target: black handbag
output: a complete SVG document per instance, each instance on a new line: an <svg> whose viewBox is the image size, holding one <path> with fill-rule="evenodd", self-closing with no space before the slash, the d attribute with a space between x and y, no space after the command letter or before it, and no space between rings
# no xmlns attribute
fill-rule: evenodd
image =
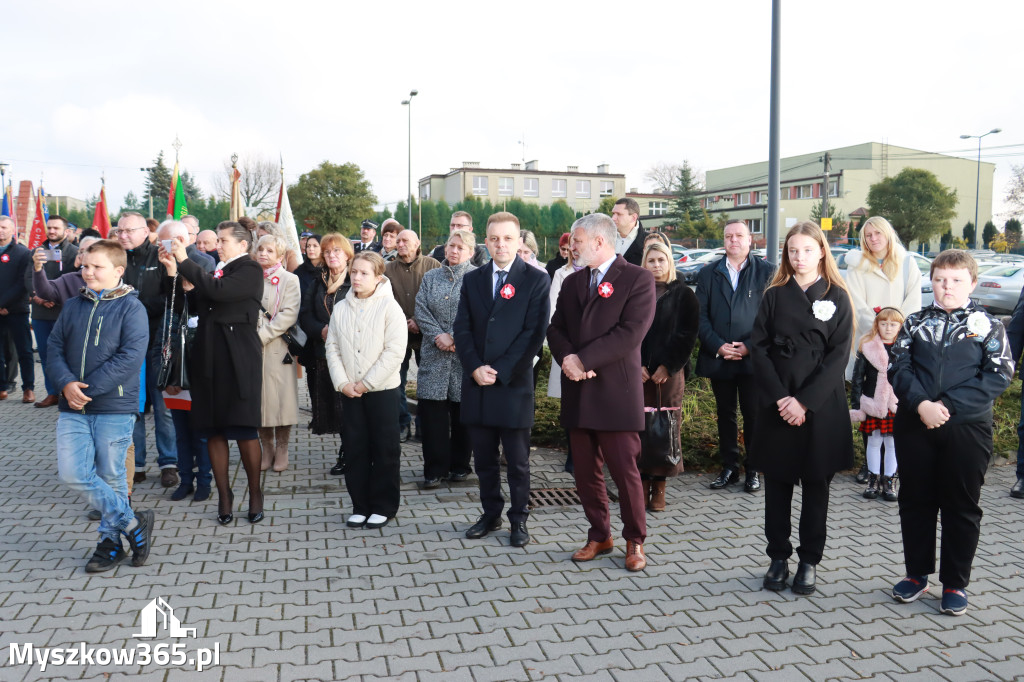
<svg viewBox="0 0 1024 682"><path fill-rule="evenodd" d="M680 428L681 418L681 411L679 407L662 407L661 390L659 385L658 390L658 408L645 407L646 429L639 434L641 439L641 453L638 468L642 470L650 470L667 467L674 467L678 465L682 456Z"/></svg>
<svg viewBox="0 0 1024 682"><path fill-rule="evenodd" d="M179 316L173 312L177 279L174 281L169 304L165 310L166 324L163 329L163 336L161 348L161 364L156 384L161 391L170 386L177 386L185 390L190 390L189 368L192 346L195 335L195 329L189 326L189 313L187 296L183 297L183 310Z"/></svg>
<svg viewBox="0 0 1024 682"><path fill-rule="evenodd" d="M280 336L285 341L290 355L300 358L304 351L308 338L306 334L299 325L298 321ZM261 306L261 310L268 322L273 319L269 312Z"/></svg>

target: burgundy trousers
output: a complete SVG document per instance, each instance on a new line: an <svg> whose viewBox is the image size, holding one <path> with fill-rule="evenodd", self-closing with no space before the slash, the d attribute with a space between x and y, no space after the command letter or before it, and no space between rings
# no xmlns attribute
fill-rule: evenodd
<svg viewBox="0 0 1024 682"><path fill-rule="evenodd" d="M638 432L600 431L571 428L570 435L576 485L590 527L587 540L602 542L611 537L609 503L602 466L606 463L618 490L624 538L642 544L646 538L646 513L640 475L637 464L641 448Z"/></svg>

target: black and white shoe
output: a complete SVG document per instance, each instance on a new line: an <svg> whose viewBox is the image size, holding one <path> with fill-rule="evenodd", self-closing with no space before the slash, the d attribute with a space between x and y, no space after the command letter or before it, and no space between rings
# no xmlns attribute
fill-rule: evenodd
<svg viewBox="0 0 1024 682"><path fill-rule="evenodd" d="M122 544L119 539L115 540L108 538L103 538L98 544L96 551L85 567L86 572L91 573L96 573L108 571L124 560L127 556Z"/></svg>

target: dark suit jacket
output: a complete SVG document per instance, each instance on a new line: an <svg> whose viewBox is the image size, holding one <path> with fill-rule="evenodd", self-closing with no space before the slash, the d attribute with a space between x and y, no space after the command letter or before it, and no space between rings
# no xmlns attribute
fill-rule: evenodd
<svg viewBox="0 0 1024 682"><path fill-rule="evenodd" d="M645 426L641 369L641 344L653 320L656 308L655 282L651 272L627 262L619 255L609 268L602 282L611 284L614 291L607 297L597 296L588 301L590 267L571 274L564 280L548 332L548 342L554 359L561 365L566 355L577 354L587 370L595 370L597 377L577 382L562 380L561 423L565 428L607 431L643 431Z"/></svg>
<svg viewBox="0 0 1024 682"><path fill-rule="evenodd" d="M512 285L515 293L509 298L493 297L493 267L487 264L464 275L454 329L456 351L463 368L461 404L461 420L464 424L503 428L529 428L533 425L534 409L533 360L543 343L549 317L548 295L550 283L546 273L528 265L517 257L509 268L506 283ZM497 382L489 386L479 386L471 376L473 371L484 365L489 365L497 371Z"/></svg>

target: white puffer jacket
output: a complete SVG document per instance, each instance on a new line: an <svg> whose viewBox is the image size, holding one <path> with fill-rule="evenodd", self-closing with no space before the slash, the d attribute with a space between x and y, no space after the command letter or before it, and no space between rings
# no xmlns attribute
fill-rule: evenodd
<svg viewBox="0 0 1024 682"><path fill-rule="evenodd" d="M350 290L344 299L336 304L330 320L325 346L327 363L335 389L340 392L346 384L362 381L370 392L397 388L400 383L400 367L405 355L408 338L408 329L405 315L394 297L392 286L387 277L383 277L372 295L364 299L357 298L354 290Z"/></svg>

